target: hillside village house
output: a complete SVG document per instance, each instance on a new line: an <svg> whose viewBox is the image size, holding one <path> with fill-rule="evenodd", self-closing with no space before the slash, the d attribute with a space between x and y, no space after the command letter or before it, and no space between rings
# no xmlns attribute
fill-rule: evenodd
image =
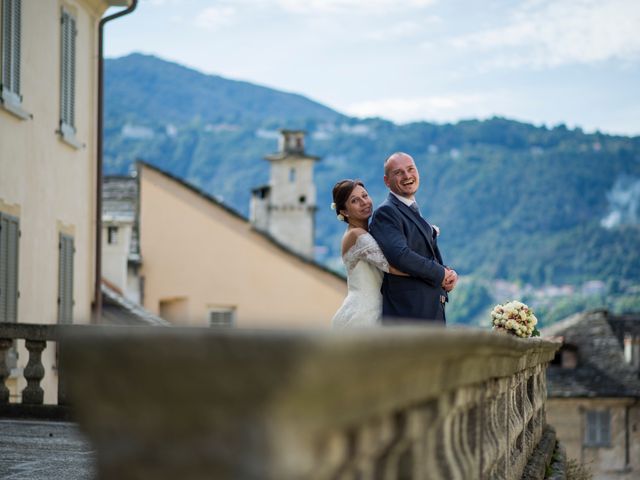
<svg viewBox="0 0 640 480"><path fill-rule="evenodd" d="M95 292L96 266L97 181L99 174L97 165L99 24L102 16L109 6L126 6L131 3L123 0L0 0L0 84L0 322L43 323L90 323ZM47 348L42 352L45 368L45 402L55 403L56 396L54 363L55 348ZM14 371L24 368L28 356L22 342L10 354ZM12 397L17 397L22 388L11 374L7 382Z"/></svg>
<svg viewBox="0 0 640 480"><path fill-rule="evenodd" d="M139 274L141 259L139 249L136 219L138 200L138 183L136 178L124 176L109 176L104 178L102 196L102 280L105 285L115 290L131 301L138 304L142 304L142 280Z"/></svg>
<svg viewBox="0 0 640 480"><path fill-rule="evenodd" d="M567 450L567 456L587 465L597 479L640 479L640 315L613 316L604 311L595 311L576 315L546 329L544 334L561 336L564 343L547 372L548 388L547 413L548 422L556 428L558 437Z"/></svg>

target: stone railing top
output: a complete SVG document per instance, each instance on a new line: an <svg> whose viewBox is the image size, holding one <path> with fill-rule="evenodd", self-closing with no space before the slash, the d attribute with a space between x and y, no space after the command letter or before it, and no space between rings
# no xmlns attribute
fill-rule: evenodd
<svg viewBox="0 0 640 480"><path fill-rule="evenodd" d="M45 324L10 323L0 323L0 338L11 339L23 339L27 338L32 340L41 341L50 341L57 340L61 334L60 325L54 324L49 325Z"/></svg>
<svg viewBox="0 0 640 480"><path fill-rule="evenodd" d="M551 360L561 344L543 339L522 339L482 330L429 327L408 327L330 331L267 331L125 327L69 330L61 350L63 365L67 368L71 397L78 415L84 423L110 425L114 405L118 405L118 419L141 427L159 417L169 426L179 430L185 426L227 424L231 417L294 421L310 430L343 427L384 412L417 404L462 387L508 376ZM173 409L180 413L169 417L162 413Z"/></svg>

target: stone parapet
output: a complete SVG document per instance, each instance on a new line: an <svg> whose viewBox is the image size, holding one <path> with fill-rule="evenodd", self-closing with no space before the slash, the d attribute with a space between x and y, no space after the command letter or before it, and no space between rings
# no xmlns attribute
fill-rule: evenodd
<svg viewBox="0 0 640 480"><path fill-rule="evenodd" d="M560 344L540 339L523 339L484 331L410 327L324 332L227 331L204 329L158 329L139 327L128 329L83 329L63 341L62 360L68 372L68 387L78 421L96 447L100 479L222 479L333 479L370 478L401 479L520 479L533 455L545 429L546 367Z"/></svg>

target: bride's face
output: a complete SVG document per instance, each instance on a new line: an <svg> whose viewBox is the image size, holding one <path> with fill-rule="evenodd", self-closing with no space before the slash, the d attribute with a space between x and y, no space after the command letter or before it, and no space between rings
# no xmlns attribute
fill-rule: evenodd
<svg viewBox="0 0 640 480"><path fill-rule="evenodd" d="M358 185L356 186L347 200L346 205L346 212L349 220L367 220L372 215L373 205L372 201L367 192L363 187Z"/></svg>

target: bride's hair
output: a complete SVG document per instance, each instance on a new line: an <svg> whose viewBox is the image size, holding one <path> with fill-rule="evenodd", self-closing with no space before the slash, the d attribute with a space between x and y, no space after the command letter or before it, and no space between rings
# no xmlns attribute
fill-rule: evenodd
<svg viewBox="0 0 640 480"><path fill-rule="evenodd" d="M342 211L346 210L346 202L353 191L358 185L366 189L366 188L361 180L344 179L336 183L333 189L333 201L335 205L336 214L341 214ZM342 220L348 224L348 219L343 216Z"/></svg>

